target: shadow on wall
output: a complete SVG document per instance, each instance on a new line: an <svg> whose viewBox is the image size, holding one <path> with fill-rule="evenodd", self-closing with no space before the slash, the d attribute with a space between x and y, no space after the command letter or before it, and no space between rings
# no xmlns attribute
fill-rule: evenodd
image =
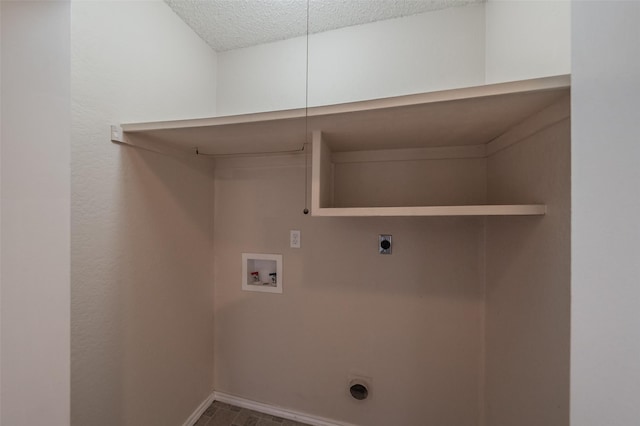
<svg viewBox="0 0 640 426"><path fill-rule="evenodd" d="M213 219L213 185L211 164L197 159L185 160L127 147L116 147L120 152L120 168L117 199L121 206L117 211L117 245L119 254L116 265L119 291L119 340L113 348L121 358L123 416L128 423L168 425L183 422L200 402L211 393L213 382L213 247L212 243ZM170 411L151 409L159 406L172 407Z"/></svg>

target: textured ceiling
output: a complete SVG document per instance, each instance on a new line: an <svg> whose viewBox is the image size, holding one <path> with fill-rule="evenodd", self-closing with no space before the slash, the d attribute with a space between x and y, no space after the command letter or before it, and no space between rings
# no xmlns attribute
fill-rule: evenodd
<svg viewBox="0 0 640 426"><path fill-rule="evenodd" d="M216 51L225 51L300 36L307 33L307 0L165 0L168 5L199 35ZM313 33L420 13L473 3L481 3L485 0L309 0L309 32Z"/></svg>

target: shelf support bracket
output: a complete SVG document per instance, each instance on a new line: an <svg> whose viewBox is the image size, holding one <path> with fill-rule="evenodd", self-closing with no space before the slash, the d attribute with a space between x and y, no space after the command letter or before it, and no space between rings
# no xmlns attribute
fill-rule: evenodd
<svg viewBox="0 0 640 426"><path fill-rule="evenodd" d="M186 158L194 158L203 157L198 155L196 149L189 151L178 149L156 141L150 141L145 138L126 134L121 126L117 125L110 125L110 138L111 142L133 148L152 152L175 157ZM211 161L210 159L206 161Z"/></svg>
<svg viewBox="0 0 640 426"><path fill-rule="evenodd" d="M115 125L111 125L111 141L115 143L125 143L123 130L121 126Z"/></svg>

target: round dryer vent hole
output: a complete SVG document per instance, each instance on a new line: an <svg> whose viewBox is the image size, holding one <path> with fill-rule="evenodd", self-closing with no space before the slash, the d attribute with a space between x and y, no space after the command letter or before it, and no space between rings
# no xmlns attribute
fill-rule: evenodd
<svg viewBox="0 0 640 426"><path fill-rule="evenodd" d="M367 387L362 384L358 383L357 384L353 384L350 388L350 393L352 397L358 400L362 400L366 399L368 395L368 391Z"/></svg>

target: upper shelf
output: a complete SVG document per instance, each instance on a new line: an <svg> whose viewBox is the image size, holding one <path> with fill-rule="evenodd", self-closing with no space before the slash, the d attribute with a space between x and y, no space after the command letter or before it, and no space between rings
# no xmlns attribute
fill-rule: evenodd
<svg viewBox="0 0 640 426"><path fill-rule="evenodd" d="M334 105L243 115L145 123L129 123L120 125L125 136L117 134L112 138L119 142L143 141L148 148L152 144L162 144L181 151L218 155L265 153L301 150L312 130L320 130L333 152L369 150L486 144L529 116L543 109L570 92L570 75L562 75L535 79L426 93Z"/></svg>

